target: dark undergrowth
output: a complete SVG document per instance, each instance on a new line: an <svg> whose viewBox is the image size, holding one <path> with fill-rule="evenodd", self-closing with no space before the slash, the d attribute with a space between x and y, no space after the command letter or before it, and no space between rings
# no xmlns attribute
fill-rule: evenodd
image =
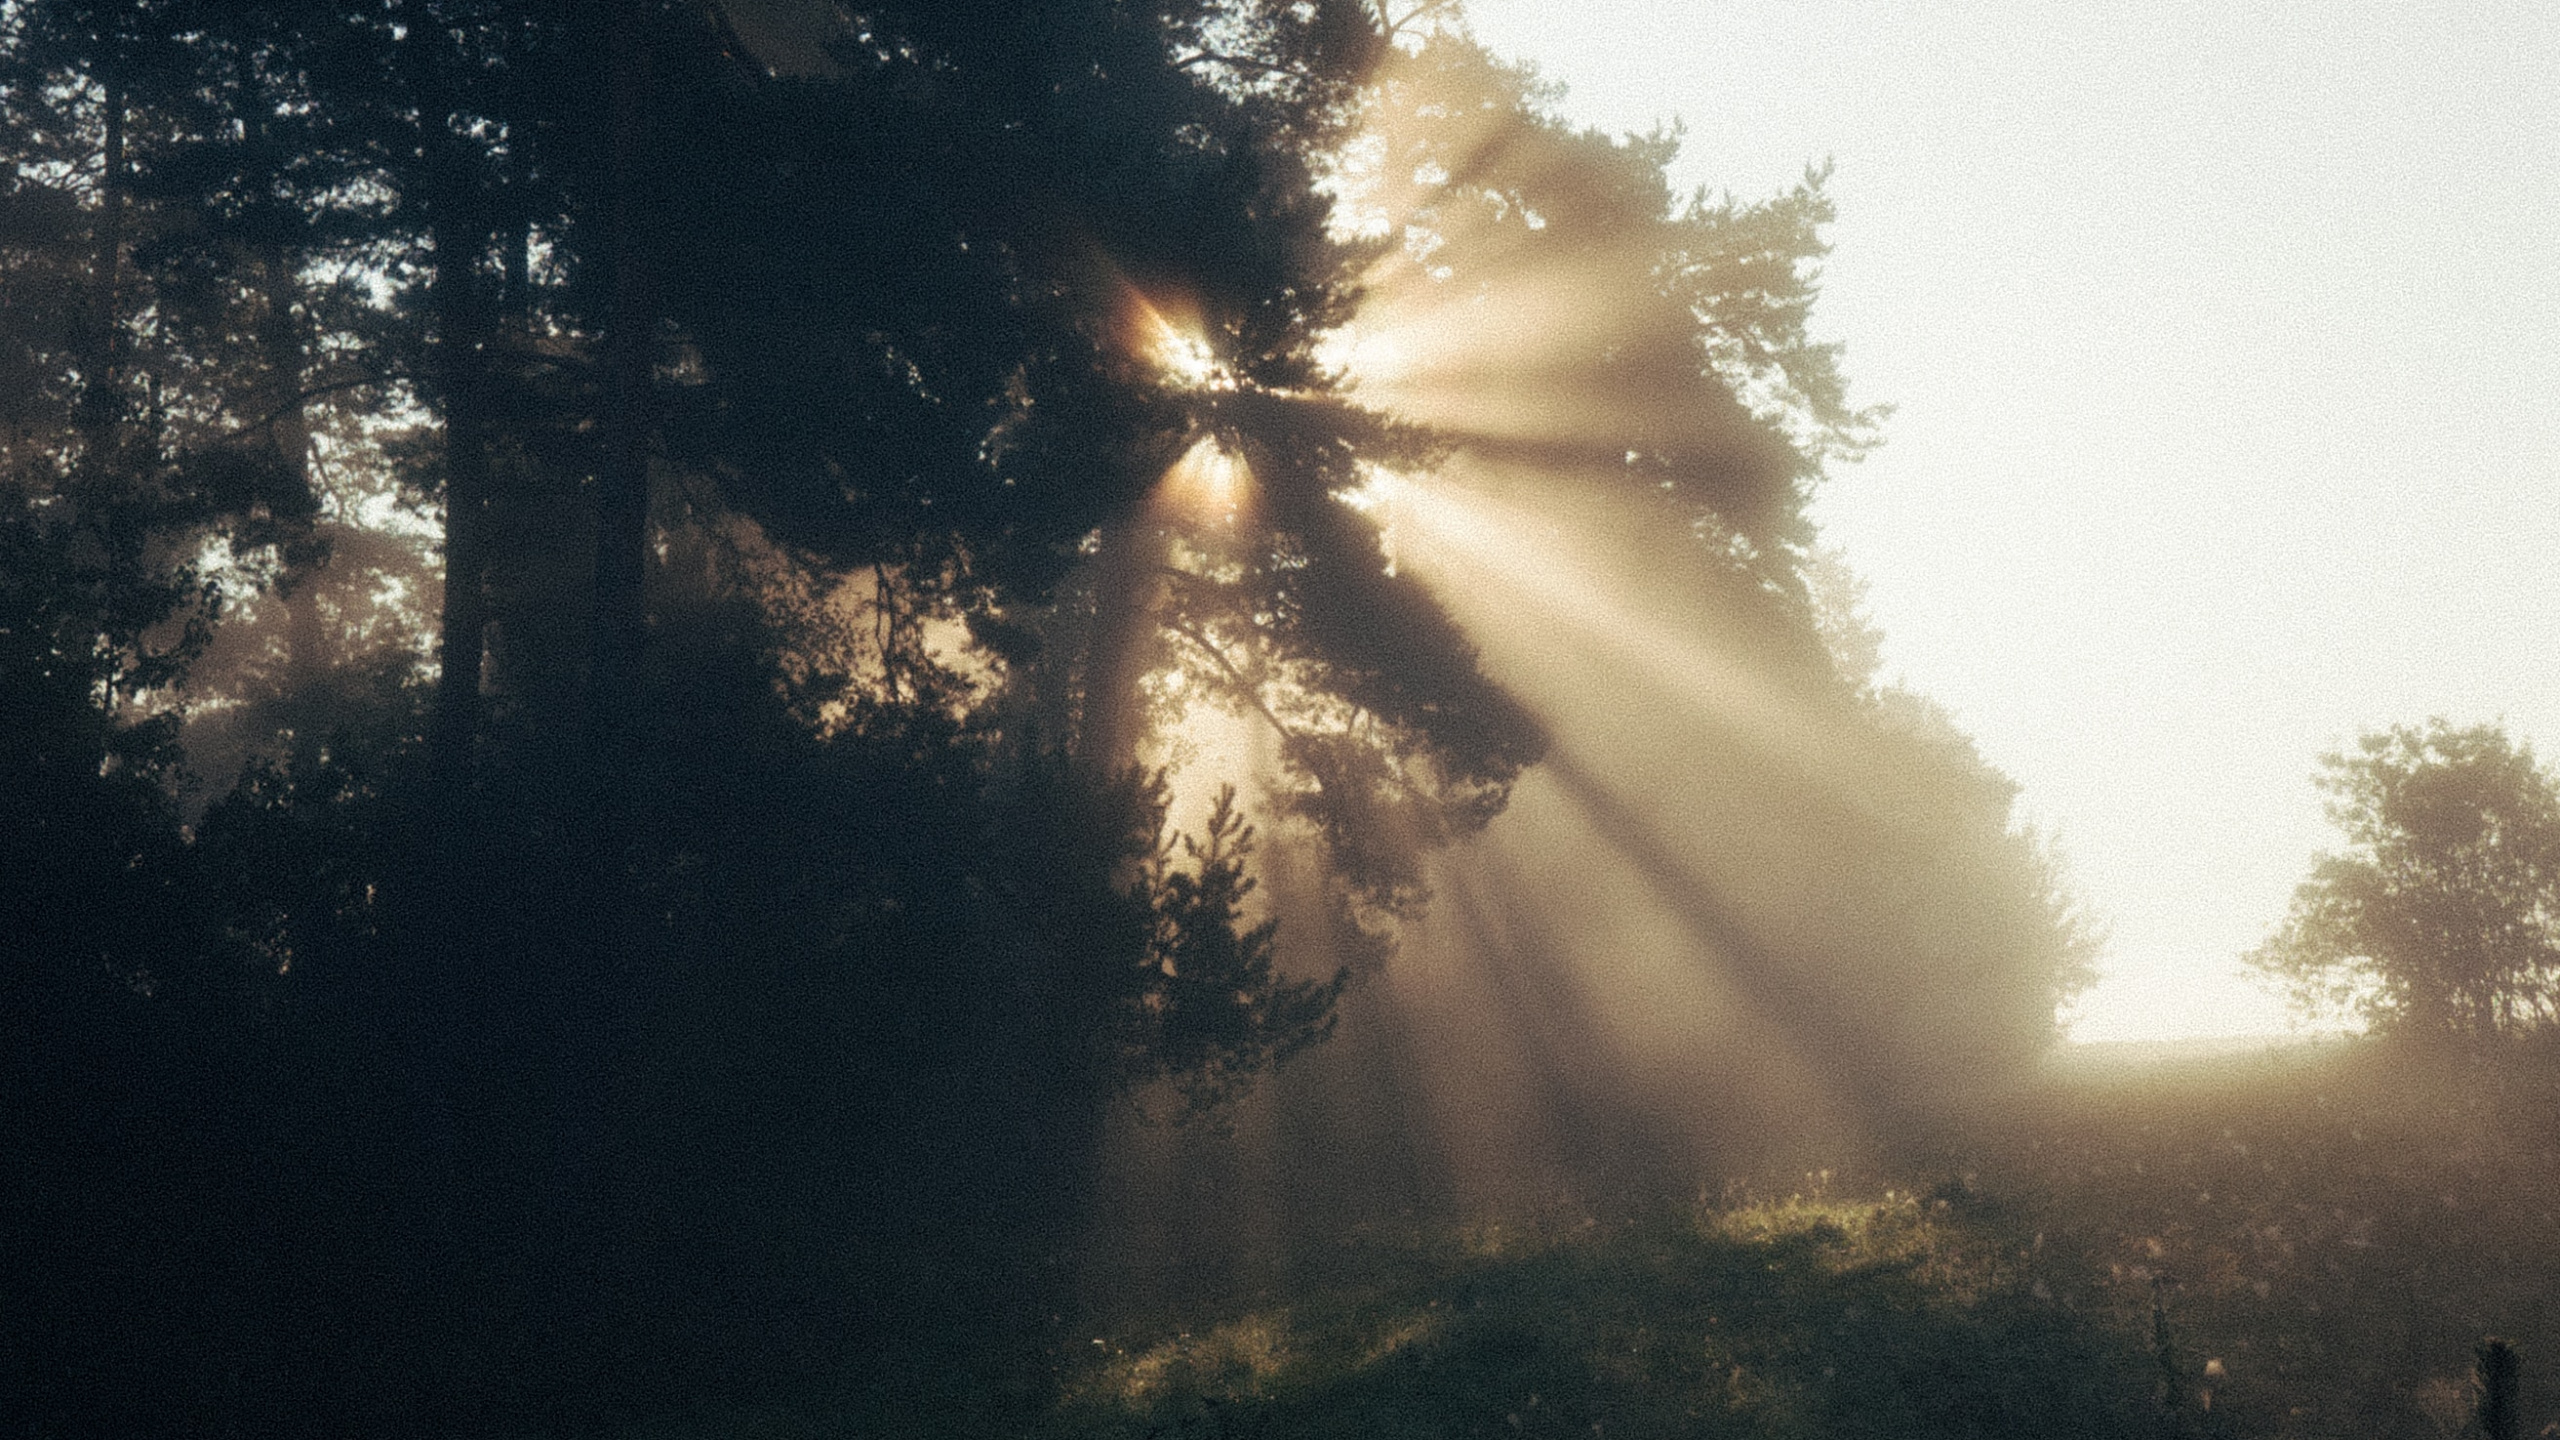
<svg viewBox="0 0 2560 1440"><path fill-rule="evenodd" d="M1376 1287L1231 1320L1210 1330L1096 1346L1044 1436L1307 1436L2092 1437L2154 1435L2144 1356L2125 1336L2041 1279L2040 1259L1947 1208L1896 1194L1871 1203L1786 1202L1553 1237L1479 1230L1407 1259L1408 1272Z"/></svg>
<svg viewBox="0 0 2560 1440"><path fill-rule="evenodd" d="M1811 1199L1683 1213L1625 1227L1548 1231L1488 1226L1363 1241L1367 1284L1304 1294L1266 1308L1072 1338L1053 1357L1046 1401L957 1372L881 1374L855 1393L748 1413L679 1417L649 1434L790 1440L816 1435L1015 1435L1034 1440L1243 1440L1247 1437L1848 1437L2019 1437L2159 1437L2167 1423L2153 1402L2151 1355L2098 1291L2072 1292L2086 1266L2026 1243L1966 1204L1894 1194L1859 1202Z"/></svg>
<svg viewBox="0 0 2560 1440"><path fill-rule="evenodd" d="M2342 1042L2248 1055L2057 1068L2041 1086L1953 1128L1920 1186L1685 1209L1626 1225L1427 1227L1349 1236L1324 1275L1224 1309L1134 1314L1058 1332L1040 1364L918 1359L876 1367L840 1393L740 1411L669 1417L645 1435L783 1440L842 1435L1005 1436L1029 1440L1245 1440L1249 1437L1969 1437L2163 1437L2167 1440L2438 1440L2479 1433L2473 1363L2485 1336L2509 1339L2523 1358L2519 1435L2544 1434L2560 1407L2560 1057L2530 1047L2452 1055Z"/></svg>

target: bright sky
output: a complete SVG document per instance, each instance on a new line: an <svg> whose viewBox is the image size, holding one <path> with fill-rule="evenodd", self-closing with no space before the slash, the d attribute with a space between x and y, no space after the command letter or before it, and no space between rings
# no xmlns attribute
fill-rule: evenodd
<svg viewBox="0 0 2560 1440"><path fill-rule="evenodd" d="M1842 342L1856 397L1897 405L1885 449L1829 484L1816 516L1870 584L1888 671L1949 706L2063 842L2084 896L2114 929L2107 977L2079 1009L2079 1039L2158 1038L2282 1029L2283 1009L2239 976L2235 956L2264 937L2329 834L2310 777L2317 754L2394 721L2496 719L2560 759L2560 5L2532 3L1846 3L1842 0L1470 0L1478 36L1568 85L1567 114L1615 131L1686 122L1680 179L1752 197L1776 192L1828 155L1839 216L1817 328Z"/></svg>

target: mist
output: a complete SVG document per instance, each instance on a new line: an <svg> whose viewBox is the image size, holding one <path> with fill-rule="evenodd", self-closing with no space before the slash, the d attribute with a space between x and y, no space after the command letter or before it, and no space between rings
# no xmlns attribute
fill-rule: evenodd
<svg viewBox="0 0 2560 1440"><path fill-rule="evenodd" d="M414 0L372 11L51 1L0 7L0 536L0 1274L0 1384L30 1434L519 1435L2418 1435L2550 1410L2542 1311L2551 1019L2560 1013L2560 784L2498 724L2402 723L2313 761L2340 834L2248 962L2307 1012L2344 1009L2367 1036L2288 1051L2110 1057L2063 1041L2108 942L2061 852L1952 711L1883 670L1889 642L1815 501L1894 432L1849 369L1822 302L1836 198L1822 164L1759 196L1684 189L1682 136L1583 129L1449 3L541 6Z"/></svg>

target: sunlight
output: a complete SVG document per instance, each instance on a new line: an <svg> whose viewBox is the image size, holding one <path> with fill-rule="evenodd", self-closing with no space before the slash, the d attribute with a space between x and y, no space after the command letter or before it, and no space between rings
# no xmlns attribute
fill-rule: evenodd
<svg viewBox="0 0 2560 1440"><path fill-rule="evenodd" d="M1403 1186L1454 1196L1469 1211L1512 1213L1605 1205L1593 1177L1671 1184L1749 1153L1765 1162L1831 1164L1871 1143L1870 1085L1844 1082L1832 1055L1843 1047L1763 958L1771 947L1851 948L1840 936L1803 933L1825 881L1801 862L1801 828L1819 815L1775 810L1752 788L1771 774L1825 773L1815 729L1742 661L1657 621L1619 588L1599 531L1490 499L1463 456L1443 475L1415 478L1377 472L1338 499L1379 523L1391 563L1410 563L1483 647L1486 663L1553 727L1565 754L1527 776L1489 833L1431 865L1432 907L1399 932L1399 951L1319 1065L1283 1072L1235 1118L1235 1145L1220 1154L1165 1136L1125 1135L1113 1165L1124 1214L1162 1216L1218 1192L1222 1228L1277 1239L1305 1214L1354 1213L1372 1197L1315 1200L1307 1186L1353 1175L1384 1198ZM1151 682L1159 721L1145 758L1172 771L1176 825L1191 823L1218 777L1274 775L1279 741L1263 718L1211 705L1174 670ZM1319 974L1330 962L1320 865L1260 793L1247 796L1267 842L1258 867L1295 971ZM1168 474L1163 503L1195 514L1240 474L1205 440ZM1702 772L1682 744L1722 714L1744 753ZM1400 1156L1393 1181L1352 1156L1374 1146ZM1749 831L1748 840L1699 830L1700 816ZM1382 1112L1376 1089L1391 1078L1401 1098ZM1320 1134L1330 1154L1320 1159L1299 1149ZM1611 755L1613 764L1581 766L1574 755Z"/></svg>
<svg viewBox="0 0 2560 1440"><path fill-rule="evenodd" d="M1342 499L1380 524L1392 562L1423 580L1481 649L1483 663L1546 723L1555 747L1483 838L1433 866L1434 907L1403 933L1399 960L1381 977L1407 1057L1402 1068L1460 1193L1492 1204L1565 1183L1588 1139L1579 1112L1609 1094L1656 1118L1649 1145L1662 1160L1782 1146L1806 1161L1858 1154L1903 1097L1952 1080L1975 1061L1968 1035L2009 1022L1973 1012L1960 985L1918 990L1860 1015L1838 1008L1882 944L1926 946L1893 964L1958 975L1972 962L1966 916L1942 916L1915 930L1892 885L1844 889L1840 865L1882 866L1916 886L1943 859L1918 819L1930 804L1890 753L1688 614L1666 610L1621 537L1663 517L1641 497L1603 488L1526 483L1463 449L1434 475L1375 473Z"/></svg>
<svg viewBox="0 0 2560 1440"><path fill-rule="evenodd" d="M1822 775L1851 748L1848 735L1821 723L1740 657L1727 653L1695 625L1658 619L1659 610L1617 593L1607 580L1609 556L1594 553L1553 518L1511 507L1464 486L1458 478L1469 469L1462 461L1436 477L1377 475L1370 488L1398 538L1398 563L1418 568L1489 652L1522 673L1506 675L1535 706L1548 690L1525 671L1547 655L1602 656L1629 675L1642 677L1677 703L1738 727L1753 745L1813 775ZM1510 641L1505 628L1524 629L1540 637L1525 645ZM1846 796L1855 796L1858 786L1844 778L1831 783Z"/></svg>
<svg viewBox="0 0 2560 1440"><path fill-rule="evenodd" d="M1596 387L1593 360L1615 349L1630 326L1623 275L1629 257L1611 254L1497 268L1467 285L1444 281L1403 255L1390 256L1363 278L1369 293L1359 320L1332 335L1319 355L1348 377L1360 399L1459 438L1571 444L1609 449L1660 427L1648 421L1659 399L1649 392Z"/></svg>
<svg viewBox="0 0 2560 1440"><path fill-rule="evenodd" d="M1365 399L1385 402L1412 366L1407 342L1396 328L1372 320L1356 321L1327 333L1314 349L1319 364L1343 378Z"/></svg>
<svg viewBox="0 0 2560 1440"><path fill-rule="evenodd" d="M1552 225L1527 197L1572 189L1569 172L1585 159L1568 146L1524 144L1503 110L1474 102L1461 79L1399 73L1387 79L1356 139L1338 148L1323 182L1335 199L1334 228L1344 238L1391 241L1360 277L1362 300L1356 320L1327 337L1318 354L1365 401L1459 439L1596 446L1609 451L1662 426L1665 396L1627 385L1646 369L1612 362L1631 346L1696 343L1682 322L1675 338L1664 335L1660 281L1665 258L1648 235ZM1681 425L1721 418L1691 415Z"/></svg>
<svg viewBox="0 0 2560 1440"><path fill-rule="evenodd" d="M1169 302L1161 305L1132 290L1129 295L1131 325L1137 335L1137 348L1160 368L1174 388L1199 391L1220 391L1236 389L1236 377L1209 342L1203 322L1185 306Z"/></svg>
<svg viewBox="0 0 2560 1440"><path fill-rule="evenodd" d="M1469 1214L1593 1213L1623 1194L1675 1191L1702 1175L1855 1165L1891 1150L1911 1113L1995 1070L2006 1038L2050 1020L2050 996L1990 989L1973 979L2008 920L1953 904L1982 842L1942 836L1945 796L1845 704L1820 669L1774 649L1756 615L1807 603L1746 564L1716 486L1785 488L1791 453L1715 380L1692 315L1665 298L1654 240L1530 209L1545 167L1571 156L1498 135L1500 117L1418 104L1432 135L1375 134L1346 149L1332 176L1338 225L1388 243L1361 275L1358 315L1321 336L1314 356L1363 406L1429 430L1447 447L1421 474L1370 469L1334 497L1374 525L1385 573L1418 581L1551 742L1486 830L1426 861L1427 908L1395 926L1396 958L1364 980L1321 1060L1281 1071L1237 1112L1227 1146L1125 1131L1114 1139L1111 1249L1171 1288L1200 1256L1156 1252L1205 1229L1241 1239L1235 1256L1285 1251L1309 1226L1444 1206ZM1273 779L1302 719L1217 710L1175 669L1152 679L1152 762L1171 768L1178 812L1196 813L1216 775ZM1343 946L1320 843L1265 790L1246 797L1266 840L1256 868L1292 970L1322 974ZM1251 471L1204 436L1167 472L1156 499L1168 523L1227 524L1251 499ZM1140 348L1176 385L1197 389L1226 383L1199 324L1143 301L1130 308Z"/></svg>
<svg viewBox="0 0 2560 1440"><path fill-rule="evenodd" d="M1205 341L1197 336L1168 329L1159 339L1156 349L1157 357L1168 373L1180 386L1193 389L1232 388L1233 383Z"/></svg>
<svg viewBox="0 0 2560 1440"><path fill-rule="evenodd" d="M1194 526L1232 529L1252 497L1251 470L1244 458L1226 449L1215 437L1203 436L1168 469L1156 492L1158 505L1171 516Z"/></svg>
<svg viewBox="0 0 2560 1440"><path fill-rule="evenodd" d="M1346 221L1401 241L1367 270L1359 317L1324 336L1316 355L1364 404L1438 431L1458 448L1433 474L1369 472L1339 499L1376 524L1388 574L1412 572L1482 651L1483 664L1552 729L1554 762L1529 773L1486 835L1430 865L1432 900L1321 1065L1284 1072L1239 1115L1230 1174L1359 1175L1363 1195L1285 1200L1266 1183L1236 1186L1223 1223L1287 1228L1289 1211L1355 1213L1398 1194L1445 1193L1481 1213L1604 1205L1609 1181L1677 1182L1737 1157L1831 1162L1873 1142L1880 1077L1835 1057L1861 1043L1810 999L1803 970L1856 952L1859 917L1825 911L1826 876L1807 860L1866 804L1853 742L1686 613L1666 614L1625 534L1661 533L1666 512L1627 486L1621 457L1630 437L1665 437L1712 454L1716 415L1664 428L1665 395L1628 392L1607 358L1648 317L1650 253L1563 236L1515 203L1443 203L1450 169L1478 178L1512 167L1488 133L1460 135L1447 168L1395 169L1409 136L1354 147L1333 179ZM1269 897L1300 968L1320 968L1329 921L1314 907L1321 859L1277 844L1264 852ZM1160 503L1195 522L1233 513L1250 473L1204 438L1166 476ZM1191 1147L1131 1139L1118 1172L1134 1214L1181 1205ZM1275 741L1197 711L1169 715L1157 742L1175 763ZM1183 384L1211 384L1215 372L1196 332L1149 305L1137 311L1150 354ZM1443 260L1459 247L1476 257L1464 278ZM1181 774L1176 793L1194 807L1200 781ZM1349 1158L1377 1151L1393 1174ZM1298 1149L1319 1133L1329 1155Z"/></svg>

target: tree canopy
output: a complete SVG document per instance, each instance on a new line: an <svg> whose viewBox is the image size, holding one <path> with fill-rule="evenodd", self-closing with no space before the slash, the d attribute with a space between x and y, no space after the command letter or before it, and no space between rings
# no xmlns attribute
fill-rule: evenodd
<svg viewBox="0 0 2560 1440"><path fill-rule="evenodd" d="M2245 959L2310 1014L2355 1014L2376 1030L2433 1038L2484 1039L2538 1029L2560 1015L2560 784L2497 724L2456 727L2438 718L2363 734L2354 749L2322 755L2317 781L2347 848L2322 856L2297 891L2283 925Z"/></svg>
<svg viewBox="0 0 2560 1440"><path fill-rule="evenodd" d="M0 705L0 1112L23 1122L0 1198L0 1350L45 1383L38 1429L316 1434L594 1429L929 1333L1034 1350L1066 1302L1059 1256L1116 1113L1210 1114L1322 1039L1427 896L1426 857L1491 825L1551 737L1391 541L1365 486L1470 452L1555 495L1609 495L1627 562L1673 625L1733 626L1759 664L1851 711L1863 682L1827 658L1808 581L1811 485L1873 434L1806 324L1829 204L1819 174L1770 202L1677 200L1662 179L1671 143L1576 132L1438 5L1217 0L831 5L780 0L28 0L0 6ZM1918 763L1902 848L1961 832L1966 860L1919 885L2034 918L2049 897L2005 840L2009 793L1966 752ZM1181 832L1164 772L1194 705L1260 726L1270 760ZM1962 1011L1978 971L2050 1010L2054 956L2005 939L1968 971L1950 937L1879 922L1878 972L1935 977ZM1458 336L1490 314L1548 335L1509 369L1422 347L1399 381L1340 358L1346 336ZM1284 918L1255 871L1285 852L1316 897ZM1925 910L1868 885L1875 915ZM1824 956L1833 995L1867 977Z"/></svg>

